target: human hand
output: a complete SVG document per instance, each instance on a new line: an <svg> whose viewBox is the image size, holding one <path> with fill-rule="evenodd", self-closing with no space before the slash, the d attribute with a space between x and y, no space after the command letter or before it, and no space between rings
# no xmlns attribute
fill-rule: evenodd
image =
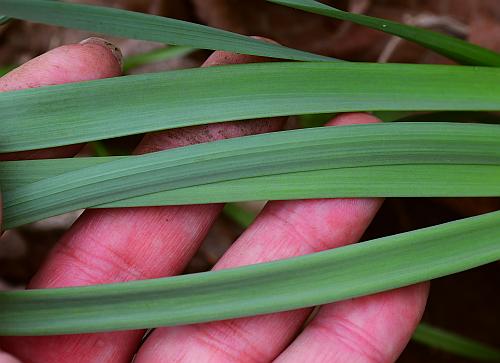
<svg viewBox="0 0 500 363"><path fill-rule="evenodd" d="M135 331L43 337L1 338L0 347L27 362L130 362L136 353L135 362L267 362L275 359L279 362L393 362L406 344L421 316L427 295L427 284L422 284L392 291L324 306L305 328L301 329L312 310L307 309L226 321L156 329L142 342L144 331ZM221 210L221 204L184 206L91 210L85 212L63 237L31 282L28 288L48 288L97 284L170 276L181 273L194 254ZM282 201L268 203L256 220L229 249L213 269L221 269L275 260L319 251L357 242L382 203L380 199L332 199L328 200ZM120 72L120 61L105 43L94 39L90 43L61 47L29 62L0 80L0 90L6 91L24 88L118 76ZM147 134L135 152L140 153L150 152L220 139L279 130L283 123L279 118L199 126ZM78 152L80 145L47 150L3 155L2 159L69 157ZM255 57L216 52L205 62L206 66L260 61ZM364 114L344 114L331 121L330 126L377 122L374 117Z"/></svg>

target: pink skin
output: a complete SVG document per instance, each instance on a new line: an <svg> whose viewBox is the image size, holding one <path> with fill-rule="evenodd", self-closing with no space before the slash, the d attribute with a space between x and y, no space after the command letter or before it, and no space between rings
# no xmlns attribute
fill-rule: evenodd
<svg viewBox="0 0 500 363"><path fill-rule="evenodd" d="M168 276L180 273L191 258L221 209L221 205L141 208L89 211L84 214L67 233L30 284L31 288L74 286ZM254 223L227 252L215 268L220 269L305 254L336 247L357 241L374 216L382 201L378 199L338 200L270 202ZM426 288L412 287L405 289L325 307L315 320L283 354L288 354L287 360L310 361L332 355L329 344L346 352L342 357L357 357L348 352L357 352L352 347L366 342L361 338L374 337L372 345L363 349L382 362L392 361L404 347L425 305ZM225 362L270 361L280 354L293 339L311 310L302 310L257 317L181 327L157 329L141 348L137 358L139 362L175 362L204 361ZM0 341L1 347L27 362L128 362L139 348L143 330L102 334L92 334L36 338L5 338ZM142 153L224 138L277 130L282 124L281 120L259 120L188 128L147 135L136 151ZM330 328L331 321L341 321L338 317L356 324L357 330L345 328L343 334L328 333L329 341L311 352L301 341L307 340L316 325ZM205 65L254 62L260 60L253 57L216 52L207 61ZM377 122L372 116L360 114L338 116L332 123L336 125ZM97 62L98 57L88 61L96 67L108 67ZM382 354L378 356L371 354L371 347Z"/></svg>

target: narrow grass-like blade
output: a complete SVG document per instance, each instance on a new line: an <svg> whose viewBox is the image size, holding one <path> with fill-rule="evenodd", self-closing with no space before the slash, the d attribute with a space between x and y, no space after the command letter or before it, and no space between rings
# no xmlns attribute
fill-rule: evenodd
<svg viewBox="0 0 500 363"><path fill-rule="evenodd" d="M14 68L12 67L0 67L0 77L6 74L12 70Z"/></svg>
<svg viewBox="0 0 500 363"><path fill-rule="evenodd" d="M235 203L229 203L224 206L223 214L228 217L234 222L241 227L245 229L249 227L256 217L256 213L239 206Z"/></svg>
<svg viewBox="0 0 500 363"><path fill-rule="evenodd" d="M318 198L377 197L475 197L500 196L500 165L461 165L433 164L431 165L393 165L330 169L272 175L239 179L180 188L140 196L109 203L94 207L101 208L177 205L248 201L255 200L280 200ZM5 162L0 164L0 182L1 190L6 191L47 178L114 160L116 158L79 158L69 159Z"/></svg>
<svg viewBox="0 0 500 363"><path fill-rule="evenodd" d="M164 61L179 57L181 57L189 54L196 50L196 48L185 46L170 46L158 49L157 49L144 53L133 55L128 57L124 59L123 68L123 72L126 73L133 69L143 65Z"/></svg>
<svg viewBox="0 0 500 363"><path fill-rule="evenodd" d="M168 190L239 179L288 173L371 166L444 164L453 165L489 165L492 178L488 184L495 183L500 161L500 125L437 123L393 123L391 124L357 125L332 128L315 128L263 134L196 145L139 156L124 158L55 176L15 188L4 193L4 227L8 228L80 208L91 207ZM254 188L254 197L260 192ZM318 180L312 185L320 185Z"/></svg>
<svg viewBox="0 0 500 363"><path fill-rule="evenodd" d="M378 111L371 113L380 119L384 122L454 122L477 123L481 123L500 124L500 113L496 112L466 111L449 111L427 112L399 111ZM330 119L328 118L323 118L323 124Z"/></svg>
<svg viewBox="0 0 500 363"><path fill-rule="evenodd" d="M308 62L304 63L276 63L240 65L194 69L125 77L11 92L0 93L0 112L3 116L0 131L0 152L6 152L63 145L164 129L223 121L284 115L354 111L399 110L472 110L495 111L500 109L500 69L484 67L378 64Z"/></svg>
<svg viewBox="0 0 500 363"><path fill-rule="evenodd" d="M98 157L109 157L110 155L106 147L102 141L96 141L89 143L90 148L93 150L94 154Z"/></svg>
<svg viewBox="0 0 500 363"><path fill-rule="evenodd" d="M434 164L432 165L398 165L361 167L319 170L240 179L182 188L140 196L96 206L96 208L104 208L174 205L253 201L254 200L284 200L326 198L402 197L487 197L500 196L500 165L456 165Z"/></svg>
<svg viewBox="0 0 500 363"><path fill-rule="evenodd" d="M112 8L45 0L0 0L0 13L13 18L83 30L120 37L152 41L175 45L183 45L201 49L225 50L240 53L287 59L309 61L314 60L333 61L334 59L297 50L278 45L265 42L242 35L202 25L164 17Z"/></svg>
<svg viewBox="0 0 500 363"><path fill-rule="evenodd" d="M428 324L421 323L416 330L413 336L413 340L426 345L460 356L479 361L492 362L500 362L500 351L487 345L448 331L434 327Z"/></svg>
<svg viewBox="0 0 500 363"><path fill-rule="evenodd" d="M402 116L390 121L407 122L464 122L469 123L476 122L481 123L500 124L500 113L476 112L455 112L451 111L445 112L419 113Z"/></svg>
<svg viewBox="0 0 500 363"><path fill-rule="evenodd" d="M454 222L433 227L296 258L233 269L152 280L86 287L38 290L0 292L0 335L44 335L134 329L205 322L288 310L323 304L400 287L465 270L500 259L500 211Z"/></svg>
<svg viewBox="0 0 500 363"><path fill-rule="evenodd" d="M3 25L7 23L11 20L12 20L11 18L5 15L0 15L0 25ZM46 0L49 1L55 1L53 0Z"/></svg>
<svg viewBox="0 0 500 363"><path fill-rule="evenodd" d="M425 29L402 24L397 22L359 14L349 13L313 0L267 0L267 1L326 16L341 20L345 20L394 35L416 43L463 64L500 67L500 54L496 52L450 36Z"/></svg>

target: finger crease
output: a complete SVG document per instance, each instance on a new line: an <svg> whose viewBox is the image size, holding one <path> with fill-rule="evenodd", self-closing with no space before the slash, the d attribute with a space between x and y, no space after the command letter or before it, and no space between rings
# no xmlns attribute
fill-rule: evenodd
<svg viewBox="0 0 500 363"><path fill-rule="evenodd" d="M335 316L334 321L330 324L325 324L319 320L315 320L311 323L310 327L328 335L332 337L332 340L337 340L349 350L365 358L372 363L381 363L385 362L385 356L381 350L372 342L374 341L373 337L369 336L365 330L352 322L350 320L340 316Z"/></svg>
<svg viewBox="0 0 500 363"><path fill-rule="evenodd" d="M267 355L258 348L248 337L248 332L240 328L236 322L229 321L225 321L207 326L202 325L198 326L197 341L206 346L218 355L225 356L229 361L240 362L260 362L268 360ZM238 347L244 347L241 349ZM233 343L238 342L238 344Z"/></svg>
<svg viewBox="0 0 500 363"><path fill-rule="evenodd" d="M311 229L310 231L304 231L295 224L289 221L280 215L272 211L268 211L268 214L279 223L285 227L290 233L295 235L300 241L302 243L306 246L310 253L321 252L330 249L331 247L329 244L317 237L317 233Z"/></svg>
<svg viewBox="0 0 500 363"><path fill-rule="evenodd" d="M79 271L90 277L90 282L98 283L111 277L114 280L125 280L140 279L145 275L134 266L133 266L119 253L108 246L104 245L99 245L104 251L100 249L100 253L95 253L87 249L74 249L64 246L55 252L59 254L64 255L71 260L75 260L76 264L71 266L73 268L78 268ZM111 272L113 275L109 276Z"/></svg>

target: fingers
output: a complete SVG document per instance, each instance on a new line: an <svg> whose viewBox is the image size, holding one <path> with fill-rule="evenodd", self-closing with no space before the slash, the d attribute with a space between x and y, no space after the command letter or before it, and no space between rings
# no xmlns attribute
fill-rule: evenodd
<svg viewBox="0 0 500 363"><path fill-rule="evenodd" d="M405 347L412 335L423 313L428 293L428 284L420 284L405 288L328 305L321 308L319 313L298 337L278 358L276 362L290 363L307 361L335 363L351 362L356 363L383 363L395 362Z"/></svg>
<svg viewBox="0 0 500 363"><path fill-rule="evenodd" d="M314 200L275 202L269 203L251 226L233 245L214 268L220 269L264 262L326 250L358 241L382 203L380 199L331 199L327 200ZM301 310L242 319L155 330L142 347L136 359L137 363L154 362L198 362L264 362L273 360L291 341L309 314L311 309ZM370 123L379 121L373 117L365 114L340 115L331 125L339 125L353 123Z"/></svg>
<svg viewBox="0 0 500 363"><path fill-rule="evenodd" d="M4 92L53 85L84 81L119 76L121 72L121 53L116 47L98 38L91 38L81 43L63 46L52 50L24 64L6 75L0 79L0 92ZM81 144L62 147L16 153L0 154L0 160L12 160L61 157L71 157L81 149Z"/></svg>
<svg viewBox="0 0 500 363"><path fill-rule="evenodd" d="M55 287L107 283L130 280L151 278L179 274L192 257L222 208L221 205L194 206L145 208L87 211L63 238L32 282L30 288ZM30 357L33 362L129 362L141 341L143 331L109 333L9 340L10 349L18 354L21 358ZM276 130L281 127L282 119L248 121L186 128L147 135L136 151L142 153L231 137ZM216 52L206 61L209 65L246 62L260 60L253 57L234 55L224 52Z"/></svg>

